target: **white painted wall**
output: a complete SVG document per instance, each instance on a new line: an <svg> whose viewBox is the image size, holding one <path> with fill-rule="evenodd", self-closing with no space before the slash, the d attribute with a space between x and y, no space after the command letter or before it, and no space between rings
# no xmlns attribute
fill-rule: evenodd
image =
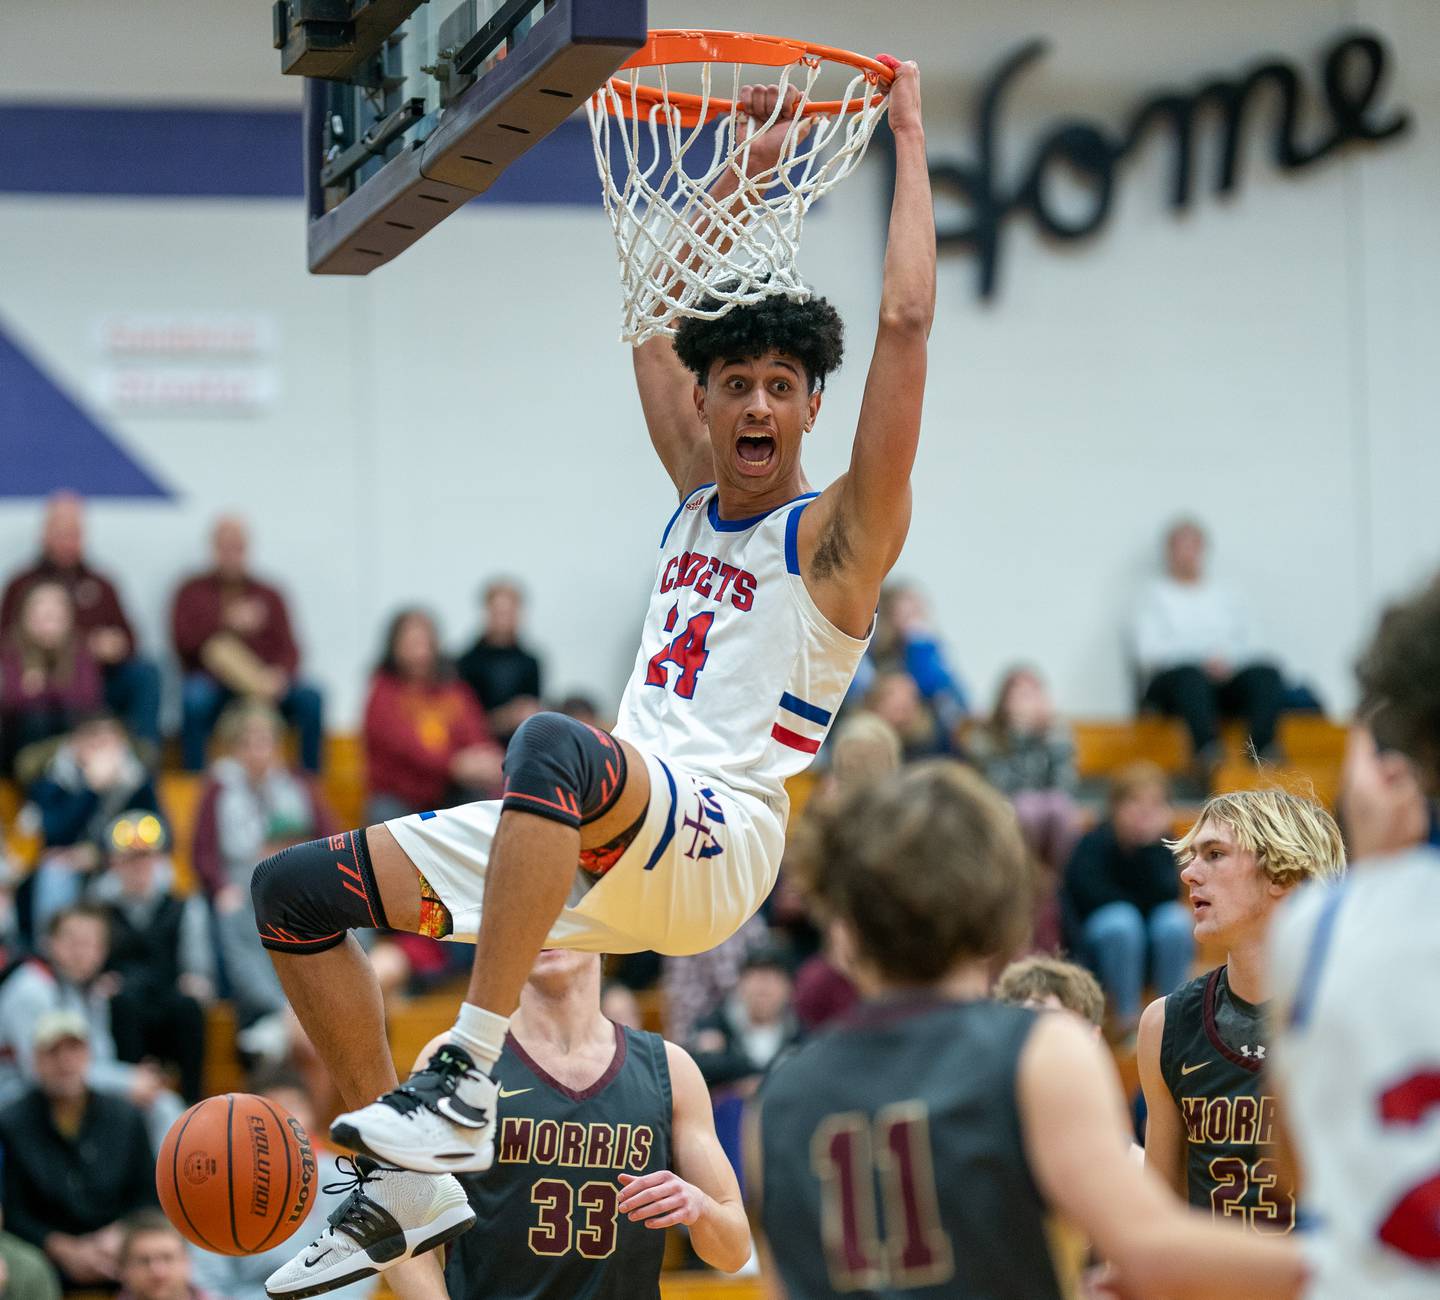
<svg viewBox="0 0 1440 1300"><path fill-rule="evenodd" d="M1440 351L1440 9L1428 0L1222 0L1198 7L1144 0L1081 6L1053 2L891 3L839 0L787 5L651 0L653 24L780 28L859 48L921 54L932 156L969 155L969 97L999 57L1033 34L1053 43L1008 99L1006 138L1027 156L1035 134L1062 112L1117 125L1145 91L1239 69L1270 51L1292 58L1316 85L1316 54L1350 21L1383 31L1399 65L1386 99L1412 110L1409 139L1283 179L1270 171L1259 130L1250 135L1244 186L1226 203L1205 192L1179 221L1162 206L1164 147L1124 166L1116 213L1099 239L1056 250L1020 224L1009 228L1000 299L979 304L968 257L943 260L913 529L900 569L927 586L967 676L984 696L1013 657L1039 661L1073 712L1121 714L1129 705L1119 626L1166 519L1195 510L1214 527L1217 569L1248 596L1276 653L1342 707L1349 702L1348 665L1382 602L1440 561L1436 356ZM520 574L534 591L533 636L547 651L556 690L584 686L613 703L630 663L657 533L672 503L643 435L624 348L615 342L617 296L611 239L598 210L477 206L365 281L314 279L304 273L302 217L297 203L0 198L0 319L81 394L102 362L91 334L95 317L115 309L272 311L283 329L282 398L271 413L249 420L118 419L128 443L183 493L174 505L99 504L93 512L94 553L117 570L154 643L176 574L198 562L207 520L226 507L255 519L258 567L290 588L312 669L330 687L337 722L353 723L382 620L398 601L420 598L438 607L454 639L470 633L475 588L497 570ZM0 55L5 97L287 104L298 97L268 46L268 6L216 0L9 0ZM802 267L849 321L851 361L831 386L807 463L817 482L844 466L868 353L883 244L883 162L877 158L810 223ZM0 504L0 561L8 568L29 553L37 508Z"/></svg>

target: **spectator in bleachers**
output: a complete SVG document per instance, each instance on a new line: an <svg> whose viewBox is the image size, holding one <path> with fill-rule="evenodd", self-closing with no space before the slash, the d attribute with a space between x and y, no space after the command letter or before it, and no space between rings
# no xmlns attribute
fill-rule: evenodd
<svg viewBox="0 0 1440 1300"><path fill-rule="evenodd" d="M884 585L879 599L874 634L866 659L877 674L900 671L910 676L946 741L942 748L949 750L948 740L970 711L964 687L934 627L933 619L924 596L915 586L899 581ZM867 678L860 688L868 692L870 684Z"/></svg>
<svg viewBox="0 0 1440 1300"><path fill-rule="evenodd" d="M1194 947L1189 910L1177 900L1181 879L1173 856L1163 841L1172 828L1173 815L1167 778L1155 763L1137 763L1118 772L1111 781L1107 818L1080 839L1065 870L1062 891L1071 943L1097 974L1109 1000L1116 1034L1128 1037L1138 1024L1141 994L1147 972L1158 995L1168 994L1186 978Z"/></svg>
<svg viewBox="0 0 1440 1300"><path fill-rule="evenodd" d="M516 582L498 578L488 583L482 593L485 623L476 641L456 662L459 675L477 697L499 742L505 746L522 721L540 708L542 694L542 666L539 657L520 640L524 609L524 595Z"/></svg>
<svg viewBox="0 0 1440 1300"><path fill-rule="evenodd" d="M903 757L906 762L940 755L948 752L950 742L947 734L923 698L913 678L904 670L885 670L874 675L863 699L863 709L888 725L899 738Z"/></svg>
<svg viewBox="0 0 1440 1300"><path fill-rule="evenodd" d="M645 1028L638 1000L635 993L631 988L617 980L607 980L602 989L600 1001L601 1013L614 1023L638 1030Z"/></svg>
<svg viewBox="0 0 1440 1300"><path fill-rule="evenodd" d="M768 927L759 915L752 917L733 935L717 946L704 952L686 956L665 956L662 963L661 986L664 1004L664 1036L683 1045L690 1041L697 1023L714 1012L735 987L749 953L769 944Z"/></svg>
<svg viewBox="0 0 1440 1300"><path fill-rule="evenodd" d="M197 1249L194 1253L194 1274L196 1282L224 1300L268 1300L264 1284L267 1277L293 1256L296 1242L316 1239L325 1227L328 1216L347 1198L348 1190L325 1191L326 1185L343 1187L351 1181L338 1167L336 1155L315 1137L325 1131L309 1091L298 1075L282 1069L258 1073L247 1082L248 1090L271 1101L293 1115L313 1138L316 1169L310 1214L289 1240L259 1254L244 1256L225 1256ZM374 1279L366 1279L325 1294L338 1300L357 1300L375 1293Z"/></svg>
<svg viewBox="0 0 1440 1300"><path fill-rule="evenodd" d="M170 845L164 827L153 814L135 812L122 815L110 828L105 868L91 891L92 900L109 911L110 946L107 968L118 984L111 1000L111 1028L120 1061L135 1064L152 1060L178 1068L183 1098L190 1104L200 1099L205 1036L205 1007L214 997L215 969L208 915L200 897L181 898L172 890L173 870L166 853Z"/></svg>
<svg viewBox="0 0 1440 1300"><path fill-rule="evenodd" d="M1009 963L996 982L993 995L996 1000L1039 1010L1065 1010L1077 1015L1099 1031L1103 1028L1105 1009L1104 994L1092 973L1078 964L1044 956L1032 956Z"/></svg>
<svg viewBox="0 0 1440 1300"><path fill-rule="evenodd" d="M37 583L56 583L67 591L73 606L75 623L102 675L105 705L123 720L130 733L153 751L159 744L160 675L156 664L139 655L135 634L112 580L90 566L85 557L84 502L72 492L57 492L49 498L43 524L40 555L32 566L11 576L0 602L0 638L9 633L17 618L26 593Z"/></svg>
<svg viewBox="0 0 1440 1300"><path fill-rule="evenodd" d="M53 1265L41 1250L8 1231L0 1230L0 1297L12 1297L16 1300L60 1300L61 1292L59 1278Z"/></svg>
<svg viewBox="0 0 1440 1300"><path fill-rule="evenodd" d="M34 870L20 886L22 931L31 938L44 933L52 915L77 902L89 887L103 860L107 833L116 816L127 809L148 811L163 822L155 783L119 722L105 714L83 720L55 751L43 772L27 791L30 802L39 812L44 849Z"/></svg>
<svg viewBox="0 0 1440 1300"><path fill-rule="evenodd" d="M235 696L253 697L274 705L299 732L301 765L311 772L320 770L323 701L318 690L298 677L300 658L285 600L276 588L259 581L248 572L248 534L244 521L228 515L217 520L212 535L213 567L184 581L176 594L172 614L172 634L184 675L182 698L182 750L185 769L197 772L204 769L208 737L226 703Z"/></svg>
<svg viewBox="0 0 1440 1300"><path fill-rule="evenodd" d="M1285 687L1278 669L1260 655L1252 623L1235 593L1205 574L1207 536L1199 523L1185 518L1172 526L1165 538L1165 573L1148 584L1135 611L1131 644L1141 679L1141 704L1182 719L1190 733L1198 776L1206 777L1221 759L1219 720L1222 716L1239 717L1247 726L1251 744L1262 757L1273 757L1277 726Z"/></svg>
<svg viewBox="0 0 1440 1300"><path fill-rule="evenodd" d="M26 748L67 733L81 716L95 712L102 705L102 684L99 669L76 628L71 600L64 587L52 581L32 584L21 599L12 625L0 641L0 752L4 775L16 775L16 759Z"/></svg>
<svg viewBox="0 0 1440 1300"><path fill-rule="evenodd" d="M1054 872L1062 870L1080 835L1080 814L1074 798L1078 783L1073 735L1057 715L1047 687L1036 670L1024 666L1010 669L1003 678L989 724L974 731L967 742L970 755L984 777L1011 800L1031 851Z"/></svg>
<svg viewBox="0 0 1440 1300"><path fill-rule="evenodd" d="M1057 715L1045 682L1034 668L1019 666L1005 673L989 723L973 729L965 738L969 756L986 779L1010 799L1030 851L1046 870L1037 882L1039 891L1032 943L1040 950L1053 951L1060 942L1058 892L1059 878L1083 830L1082 816L1074 798L1078 783L1073 735Z"/></svg>
<svg viewBox="0 0 1440 1300"><path fill-rule="evenodd" d="M184 1239L162 1212L155 1210L136 1211L124 1220L119 1251L119 1276L123 1286L117 1300L234 1300L231 1296L202 1290L192 1284L192 1260Z"/></svg>
<svg viewBox="0 0 1440 1300"><path fill-rule="evenodd" d="M161 1137L183 1108L178 1097L167 1091L164 1076L152 1063L132 1064L119 1061L111 1027L110 998L116 983L104 970L109 954L109 912L93 904L80 904L56 914L49 922L44 955L27 961L0 985L0 1103L12 1100L37 1078L32 1046L35 1027L49 1012L66 1011L78 1016L87 1026L88 1083L98 1091L124 1097L144 1111L154 1136Z"/></svg>
<svg viewBox="0 0 1440 1300"><path fill-rule="evenodd" d="M44 844L51 848L82 844L99 845L111 820L125 809L140 808L159 814L160 806L154 779L117 720L107 714L99 713L79 719L73 730L57 748L26 794L39 811Z"/></svg>
<svg viewBox="0 0 1440 1300"><path fill-rule="evenodd" d="M32 1054L37 1082L0 1112L0 1147L3 1151L4 1210L8 1229L44 1252L56 1267L67 1290L88 1287L110 1291L118 1277L122 1218L138 1209L157 1205L153 1151L142 1112L125 1098L93 1089L88 1029L84 1016L64 1009L45 1014L32 1027L27 1049Z"/></svg>
<svg viewBox="0 0 1440 1300"><path fill-rule="evenodd" d="M474 695L441 654L438 630L432 617L422 609L409 608L397 613L387 629L382 655L373 675L364 717L364 737L368 777L366 820L375 822L497 795L502 785L502 750L492 737L483 712Z"/></svg>
<svg viewBox="0 0 1440 1300"><path fill-rule="evenodd" d="M221 959L239 1025L241 1050L265 1056L276 1056L285 1049L280 1019L286 1002L273 964L258 937L249 882L256 864L288 846L333 834L339 827L315 780L287 765L282 747L283 720L268 703L248 700L231 703L222 715L216 730L223 754L213 762L197 809L192 855L194 871L214 911Z"/></svg>
<svg viewBox="0 0 1440 1300"><path fill-rule="evenodd" d="M781 1052L798 1041L801 1031L792 1006L793 986L789 963L783 954L769 946L748 953L735 988L717 1010L697 1024L690 1048L708 1087L733 1087L749 1095Z"/></svg>

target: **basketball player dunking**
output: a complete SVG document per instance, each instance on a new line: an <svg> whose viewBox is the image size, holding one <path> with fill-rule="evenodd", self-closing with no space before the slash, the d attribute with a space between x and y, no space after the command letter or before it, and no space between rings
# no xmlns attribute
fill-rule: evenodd
<svg viewBox="0 0 1440 1300"><path fill-rule="evenodd" d="M1192 829L1173 846L1189 889L1197 942L1224 944L1227 962L1150 1005L1142 1017L1136 1054L1147 1106L1146 1163L1192 1204L1263 1233L1287 1233L1294 1225L1294 1197L1283 1162L1278 1159L1275 1099L1265 1066L1270 1035L1265 943L1272 916L1291 890L1308 879L1333 880L1345 870L1344 846L1334 819L1316 803L1274 789L1218 795L1207 801Z"/></svg>
<svg viewBox="0 0 1440 1300"><path fill-rule="evenodd" d="M647 620L613 735L546 713L526 721L507 749L503 800L413 816L290 849L260 864L252 882L258 924L290 1001L352 1110L331 1127L334 1141L413 1175L388 1174L350 1217L269 1279L273 1297L317 1294L359 1254L381 1269L459 1234L474 1218L452 1173L487 1169L493 1158L498 1093L492 1075L523 985L542 946L686 954L714 947L754 913L776 879L788 809L783 783L811 762L865 650L880 586L906 539L934 297L936 245L916 66L896 61L888 114L895 141L895 178L876 340L847 472L820 494L809 492L800 462L803 437L818 417L825 378L841 362L841 320L826 300L773 297L714 319L684 319L672 344L656 338L635 351L636 378L651 438L681 500L663 534ZM455 1026L428 1064L399 1089L386 1047L378 983L350 929L377 926L476 939L475 969ZM750 144L751 170L772 167L789 123L784 117ZM775 106L775 88L745 89L750 117L763 121Z"/></svg>

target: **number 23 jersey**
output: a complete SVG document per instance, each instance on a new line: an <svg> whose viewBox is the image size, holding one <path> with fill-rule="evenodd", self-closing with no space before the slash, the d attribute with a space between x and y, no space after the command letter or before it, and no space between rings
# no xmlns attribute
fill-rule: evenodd
<svg viewBox="0 0 1440 1300"><path fill-rule="evenodd" d="M707 484L684 499L665 531L639 652L621 704L615 734L694 773L712 777L732 791L760 799L783 818L785 813L784 781L807 767L823 740L869 643L835 628L814 604L800 571L797 534L802 513L817 494L807 494L763 514L737 519L721 519L717 488Z"/></svg>

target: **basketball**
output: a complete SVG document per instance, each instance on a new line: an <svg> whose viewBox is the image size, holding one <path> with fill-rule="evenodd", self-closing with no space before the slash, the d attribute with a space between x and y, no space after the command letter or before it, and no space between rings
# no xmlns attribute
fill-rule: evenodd
<svg viewBox="0 0 1440 1300"><path fill-rule="evenodd" d="M268 1249L289 1238L307 1216L315 1190L316 1166L309 1139L301 1124L283 1108L265 1098L248 1094L229 1094L203 1099L177 1119L163 1141L156 1166L156 1185L162 1207L173 1226L193 1244L223 1255L249 1255Z"/></svg>

